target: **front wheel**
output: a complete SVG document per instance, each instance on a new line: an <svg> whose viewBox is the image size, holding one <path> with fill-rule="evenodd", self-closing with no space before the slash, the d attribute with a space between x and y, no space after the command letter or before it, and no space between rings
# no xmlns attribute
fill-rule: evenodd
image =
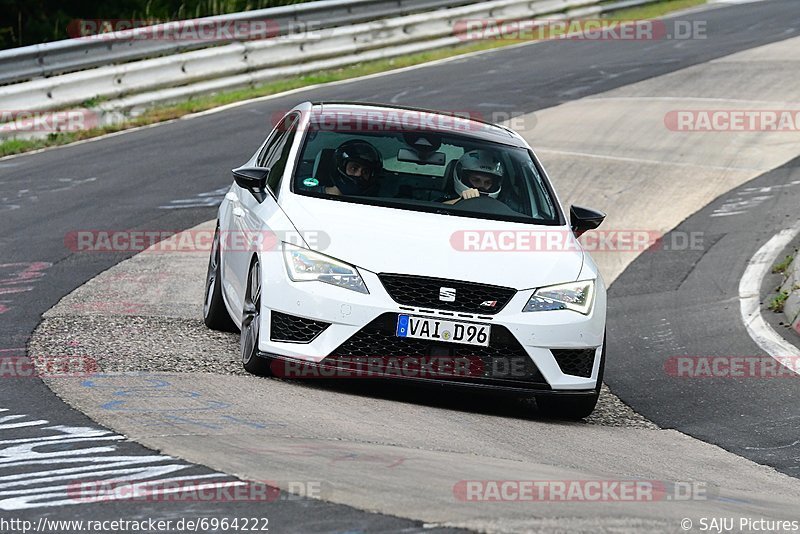
<svg viewBox="0 0 800 534"><path fill-rule="evenodd" d="M260 314L261 310L261 282L259 261L256 257L252 262L249 272L248 281L243 307L240 343L243 367L250 373L261 376L271 376L269 360L258 356L258 349L261 320Z"/></svg>
<svg viewBox="0 0 800 534"><path fill-rule="evenodd" d="M594 393L584 396L574 397L555 395L545 395L537 396L535 400L539 413L547 417L560 419L573 420L579 420L589 416L594 410L598 401L602 385L606 355L606 342L604 337L596 387Z"/></svg>
<svg viewBox="0 0 800 534"><path fill-rule="evenodd" d="M205 296L203 310L203 317L205 325L210 329L229 332L236 332L236 327L227 310L223 299L221 287L222 286L220 261L221 257L220 250L220 230L219 225L217 225L214 236L208 264L205 288Z"/></svg>

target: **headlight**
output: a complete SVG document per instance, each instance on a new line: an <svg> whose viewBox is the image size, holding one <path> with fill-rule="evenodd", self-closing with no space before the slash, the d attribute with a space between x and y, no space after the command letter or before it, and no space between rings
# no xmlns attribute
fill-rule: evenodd
<svg viewBox="0 0 800 534"><path fill-rule="evenodd" d="M306 281L318 281L342 287L362 293L369 294L368 290L356 268L352 266L322 254L283 242L283 254L289 277L295 282Z"/></svg>
<svg viewBox="0 0 800 534"><path fill-rule="evenodd" d="M590 312L594 295L595 280L584 280L539 288L534 293L522 311L529 312L568 309L586 315Z"/></svg>

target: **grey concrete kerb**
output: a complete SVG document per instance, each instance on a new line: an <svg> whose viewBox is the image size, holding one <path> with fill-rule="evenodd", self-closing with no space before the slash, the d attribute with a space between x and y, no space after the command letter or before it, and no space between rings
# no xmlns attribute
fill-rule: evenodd
<svg viewBox="0 0 800 534"><path fill-rule="evenodd" d="M786 278L779 291L789 295L784 304L783 312L787 320L787 324L791 324L794 331L800 336L800 254L796 251L794 255L794 259L785 272Z"/></svg>

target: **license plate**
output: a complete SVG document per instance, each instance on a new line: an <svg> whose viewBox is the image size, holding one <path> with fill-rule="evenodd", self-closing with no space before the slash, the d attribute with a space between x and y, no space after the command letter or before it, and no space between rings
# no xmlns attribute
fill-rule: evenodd
<svg viewBox="0 0 800 534"><path fill-rule="evenodd" d="M491 325L442 320L433 318L421 317L399 314L396 335L401 337L484 346L489 346Z"/></svg>

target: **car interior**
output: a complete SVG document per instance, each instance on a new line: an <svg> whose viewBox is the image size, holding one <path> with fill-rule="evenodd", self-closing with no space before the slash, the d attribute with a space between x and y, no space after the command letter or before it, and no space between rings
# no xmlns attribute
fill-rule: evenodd
<svg viewBox="0 0 800 534"><path fill-rule="evenodd" d="M429 145L423 154L410 142L409 135L400 133L375 135L314 131L309 133L295 172L294 190L301 193L314 188L303 184L309 178L314 178L317 183L326 186L334 186L333 177L336 171L335 150L340 144L351 139L360 139L369 142L380 152L383 159L383 169L378 176L379 184L378 198L406 204L429 205L458 197L454 193L455 168L460 156L471 149L492 147L503 163L506 173L497 200L482 196L483 202L461 201L452 206L444 205L446 209L464 209L501 215L520 216L541 219L552 219L557 217L541 178L531 163L526 170L512 151L522 151L517 148L503 149L487 143L467 138L445 138L437 134L433 144L435 151L431 153Z"/></svg>

